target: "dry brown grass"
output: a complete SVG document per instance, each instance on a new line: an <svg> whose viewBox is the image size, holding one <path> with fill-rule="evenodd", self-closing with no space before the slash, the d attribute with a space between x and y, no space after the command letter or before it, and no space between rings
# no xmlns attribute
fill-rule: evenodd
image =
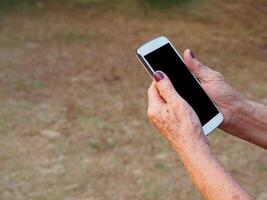
<svg viewBox="0 0 267 200"><path fill-rule="evenodd" d="M125 6L111 10L96 8L63 8L53 3L38 9L14 10L1 15L0 26L0 95L1 99L0 120L0 196L2 200L25 199L103 200L138 199L146 200L167 199L201 199L200 195L195 191L185 171L178 158L168 145L149 124L146 118L146 89L151 81L135 57L135 50L141 43L158 35L167 35L180 51L189 47L193 50L199 59L223 73L232 85L248 97L267 104L266 89L267 39L266 0L219 1L211 0L203 4L183 10L175 9L160 11L146 11L134 6L125 10ZM214 150L223 164L230 172L249 192L259 199L266 199L267 172L266 151L232 137L218 130L209 137Z"/></svg>

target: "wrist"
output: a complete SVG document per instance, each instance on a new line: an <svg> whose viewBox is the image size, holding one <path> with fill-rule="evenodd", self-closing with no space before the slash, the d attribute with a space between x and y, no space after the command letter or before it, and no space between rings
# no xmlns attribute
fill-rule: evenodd
<svg viewBox="0 0 267 200"><path fill-rule="evenodd" d="M182 162L189 172L190 170L190 168L201 167L206 164L202 164L208 162L210 163L216 160L208 143L207 140L200 140L198 141L194 141L189 144L191 145L184 145L182 149L180 148L178 149L173 146L176 152L179 156Z"/></svg>
<svg viewBox="0 0 267 200"><path fill-rule="evenodd" d="M232 130L234 130L241 125L242 126L244 120L252 113L253 109L253 107L250 101L242 97L240 97L240 98L233 106L230 120L226 123L222 125L223 130L232 132Z"/></svg>
<svg viewBox="0 0 267 200"><path fill-rule="evenodd" d="M181 158L189 156L192 156L192 154L196 155L196 153L198 154L204 152L210 152L211 150L208 141L206 137L203 133L202 131L198 132L200 133L196 132L192 134L185 134L185 137L179 139L179 141L169 141L169 142L175 151L179 154Z"/></svg>

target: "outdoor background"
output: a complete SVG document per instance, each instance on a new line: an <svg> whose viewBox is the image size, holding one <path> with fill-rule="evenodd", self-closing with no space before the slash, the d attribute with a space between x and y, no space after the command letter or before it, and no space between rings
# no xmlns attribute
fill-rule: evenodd
<svg viewBox="0 0 267 200"><path fill-rule="evenodd" d="M197 58L223 74L230 83L246 97L267 105L267 0L193 0L189 1L167 0L44 0L0 0L0 200L7 200L186 200L200 200L201 196L195 190L178 157L163 138L151 126L146 118L147 90L151 80L135 57L135 49L148 40L161 35L167 36L181 53L187 48L192 48ZM267 200L267 152L257 147L228 135L219 130L208 137L215 153L228 171L258 200Z"/></svg>

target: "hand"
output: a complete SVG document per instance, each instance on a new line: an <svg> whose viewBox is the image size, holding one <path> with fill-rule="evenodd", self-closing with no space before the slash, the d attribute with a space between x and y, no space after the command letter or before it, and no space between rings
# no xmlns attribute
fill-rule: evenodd
<svg viewBox="0 0 267 200"><path fill-rule="evenodd" d="M147 113L149 120L159 131L171 144L175 149L179 151L184 149L188 144L191 148L194 142L206 142L203 132L201 124L195 112L183 98L177 93L169 79L166 74L158 70L154 75L154 80L148 90L148 108Z"/></svg>
<svg viewBox="0 0 267 200"><path fill-rule="evenodd" d="M246 191L241 188L241 187L224 169L213 154L203 133L201 124L196 114L186 101L182 99L176 91L168 78L163 72L157 71L154 75L154 79L148 91L148 109L147 113L150 121L170 143L179 155L193 182L206 199L242 199L247 200L252 199ZM220 180L220 184L218 184L218 180Z"/></svg>
<svg viewBox="0 0 267 200"><path fill-rule="evenodd" d="M245 99L235 90L228 84L224 78L219 72L215 71L204 65L196 59L194 55L191 50L187 49L184 53L184 60L189 69L201 83L202 86L208 95L215 103L220 109L224 116L224 121L221 127L224 128L233 124L237 115L245 104Z"/></svg>

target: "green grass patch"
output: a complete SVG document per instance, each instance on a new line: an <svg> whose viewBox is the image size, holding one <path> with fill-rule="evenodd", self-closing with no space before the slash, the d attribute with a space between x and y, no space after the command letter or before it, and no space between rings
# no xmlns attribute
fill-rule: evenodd
<svg viewBox="0 0 267 200"><path fill-rule="evenodd" d="M5 9L13 7L15 7L23 5L23 6L26 5L36 5L41 2L38 0L1 0L0 3L0 9Z"/></svg>
<svg viewBox="0 0 267 200"><path fill-rule="evenodd" d="M7 124L5 120L4 119L0 119L0 130L6 128L6 124Z"/></svg>
<svg viewBox="0 0 267 200"><path fill-rule="evenodd" d="M52 34L48 36L42 36L44 37L35 38L39 41L51 41L57 43L69 43L67 44L74 43L84 45L86 45L97 40L102 39L100 40L109 39L110 37L110 36L98 31L93 30L89 30L85 32L79 32L75 31L61 30L63 31Z"/></svg>
<svg viewBox="0 0 267 200"><path fill-rule="evenodd" d="M17 80L15 83L15 87L17 91L33 91L41 89L45 87L45 84L42 82L33 80L29 81Z"/></svg>
<svg viewBox="0 0 267 200"><path fill-rule="evenodd" d="M66 7L76 8L89 9L110 9L114 11L117 10L126 10L136 5L137 6L142 9L152 9L165 10L171 8L187 8L191 6L194 6L204 1L205 0L132 0L134 1L126 0L128 1L122 0L57 0L53 1L35 0L0 0L0 11L7 11L13 8L18 9L21 13L21 10L35 9L42 8L50 4L56 4L63 8Z"/></svg>
<svg viewBox="0 0 267 200"><path fill-rule="evenodd" d="M161 9L165 9L175 7L182 7L191 5L195 3L198 3L202 0L138 0L140 5L142 6L154 8Z"/></svg>
<svg viewBox="0 0 267 200"><path fill-rule="evenodd" d="M53 36L53 39L55 39L59 41L63 41L69 43L75 42L73 43L87 44L90 40L91 42L92 37L96 36L95 35L87 34L83 34L72 32L64 32L66 33L62 32L64 33L57 34Z"/></svg>
<svg viewBox="0 0 267 200"><path fill-rule="evenodd" d="M155 168L159 170L164 171L168 168L167 167L163 162L159 162L155 164Z"/></svg>
<svg viewBox="0 0 267 200"><path fill-rule="evenodd" d="M44 88L44 86L45 86L43 82L37 81L33 81L29 84L29 88L32 90L36 90Z"/></svg>
<svg viewBox="0 0 267 200"><path fill-rule="evenodd" d="M66 6L70 7L83 8L114 8L121 4L125 4L125 1L123 0L110 0L112 1L106 0L59 0L56 2L59 2Z"/></svg>

